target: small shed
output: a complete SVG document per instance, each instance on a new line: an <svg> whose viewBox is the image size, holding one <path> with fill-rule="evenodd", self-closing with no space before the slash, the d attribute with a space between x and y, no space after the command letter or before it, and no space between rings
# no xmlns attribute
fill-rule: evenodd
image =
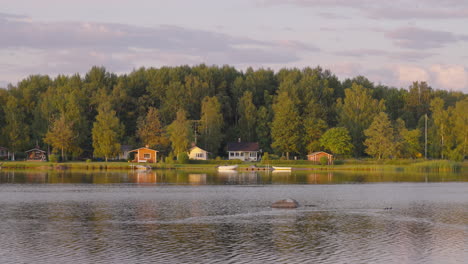
<svg viewBox="0 0 468 264"><path fill-rule="evenodd" d="M7 148L3 147L0 146L0 159L9 159L10 154Z"/></svg>
<svg viewBox="0 0 468 264"><path fill-rule="evenodd" d="M133 146L129 145L121 145L120 153L119 154L118 159L120 160L124 160L128 159L130 151L131 152L133 148Z"/></svg>
<svg viewBox="0 0 468 264"><path fill-rule="evenodd" d="M320 152L314 152L310 154L307 155L307 159L314 162L319 163L321 158L324 157L326 157L328 161L328 165L334 164L333 163L333 155L322 151L318 151Z"/></svg>
<svg viewBox="0 0 468 264"><path fill-rule="evenodd" d="M205 150L204 150L197 146L193 146L193 147L189 149L189 154L188 152L189 159L194 160L207 160L208 158L208 152Z"/></svg>
<svg viewBox="0 0 468 264"><path fill-rule="evenodd" d="M29 161L45 161L47 160L46 151L41 150L37 145L36 147L30 150L26 151L25 150L26 156L26 160Z"/></svg>
<svg viewBox="0 0 468 264"><path fill-rule="evenodd" d="M135 162L142 163L140 162L147 163L156 163L157 161L157 154L159 151L148 148L148 146L140 148L133 150L128 152L136 152L134 160L131 162Z"/></svg>

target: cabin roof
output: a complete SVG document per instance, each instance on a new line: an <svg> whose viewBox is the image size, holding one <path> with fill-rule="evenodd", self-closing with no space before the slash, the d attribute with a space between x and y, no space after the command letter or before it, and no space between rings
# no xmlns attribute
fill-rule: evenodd
<svg viewBox="0 0 468 264"><path fill-rule="evenodd" d="M144 147L140 147L142 148L135 149L128 152L137 152L142 149L151 150L152 151L159 152L159 151Z"/></svg>
<svg viewBox="0 0 468 264"><path fill-rule="evenodd" d="M314 156L320 153L324 153L328 155L332 155L333 157L333 155L323 151L317 151L319 152L314 152L307 155L308 156Z"/></svg>
<svg viewBox="0 0 468 264"><path fill-rule="evenodd" d="M34 148L32 149L24 152L26 153L36 151L40 152L45 153L46 151L41 150L37 148Z"/></svg>
<svg viewBox="0 0 468 264"><path fill-rule="evenodd" d="M259 151L259 146L258 142L229 142L227 145L227 151Z"/></svg>
<svg viewBox="0 0 468 264"><path fill-rule="evenodd" d="M197 148L205 152L209 152L197 146L194 146L190 148L189 151L190 153L193 149Z"/></svg>

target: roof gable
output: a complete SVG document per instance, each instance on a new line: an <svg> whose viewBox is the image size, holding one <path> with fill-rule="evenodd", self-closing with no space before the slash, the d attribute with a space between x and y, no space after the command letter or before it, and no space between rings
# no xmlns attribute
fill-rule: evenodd
<svg viewBox="0 0 468 264"><path fill-rule="evenodd" d="M202 152L209 152L197 146L195 146L191 148L190 147L189 152L192 152L193 150L197 150L197 149L201 151Z"/></svg>
<svg viewBox="0 0 468 264"><path fill-rule="evenodd" d="M259 146L258 142L229 142L227 145L227 151L259 151Z"/></svg>
<svg viewBox="0 0 468 264"><path fill-rule="evenodd" d="M307 155L308 156L313 156L317 155L321 153L325 153L324 154L333 156L333 155L323 151L317 151L319 152L314 152Z"/></svg>
<svg viewBox="0 0 468 264"><path fill-rule="evenodd" d="M159 152L159 151L144 147L140 147L142 148L135 149L128 152L138 152L140 150L148 150L152 151Z"/></svg>

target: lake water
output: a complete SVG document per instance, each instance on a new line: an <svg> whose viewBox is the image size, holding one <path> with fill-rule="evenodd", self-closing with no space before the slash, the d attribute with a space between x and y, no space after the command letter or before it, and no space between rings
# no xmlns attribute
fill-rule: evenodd
<svg viewBox="0 0 468 264"><path fill-rule="evenodd" d="M301 171L290 173L205 173L201 171L183 172L157 170L149 173L125 172L38 172L0 171L0 263L466 263L468 256L468 176L463 174L319 173ZM271 209L270 204L284 198L294 198L301 204L298 209Z"/></svg>

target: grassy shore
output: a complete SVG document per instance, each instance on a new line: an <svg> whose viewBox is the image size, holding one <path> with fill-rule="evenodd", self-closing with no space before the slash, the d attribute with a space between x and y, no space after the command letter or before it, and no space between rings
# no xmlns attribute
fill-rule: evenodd
<svg viewBox="0 0 468 264"><path fill-rule="evenodd" d="M468 172L468 161L462 162L455 162L444 160L433 160L429 161L421 160L389 160L385 161L367 160L348 160L340 161L338 165L318 165L312 164L306 161L282 161L276 160L267 164L257 163L243 163L239 164L239 170L252 170L254 166L257 169L265 169L272 166L283 166L292 167L298 170L330 170L335 171L339 170L358 171L384 171L409 172L413 171L426 172ZM129 165L136 165L135 163L121 162L63 162L59 163L45 162L6 161L5 161L0 165L3 170L16 169L55 170L71 169L90 170L129 170L133 168ZM144 164L150 166L155 169L203 170L215 170L217 166L224 163L221 161L215 163L197 164L169 164L165 163L149 164Z"/></svg>

